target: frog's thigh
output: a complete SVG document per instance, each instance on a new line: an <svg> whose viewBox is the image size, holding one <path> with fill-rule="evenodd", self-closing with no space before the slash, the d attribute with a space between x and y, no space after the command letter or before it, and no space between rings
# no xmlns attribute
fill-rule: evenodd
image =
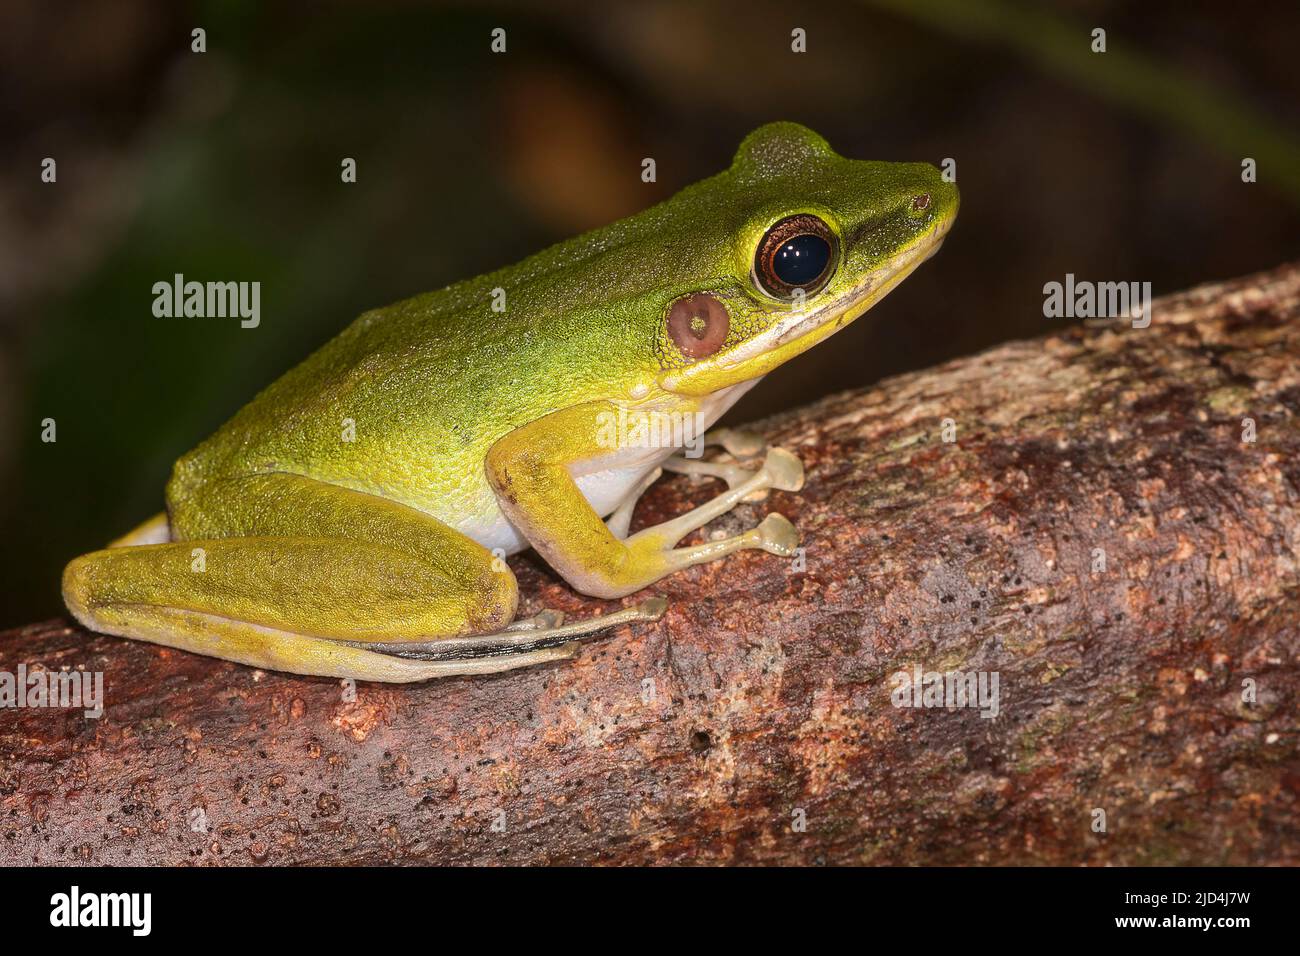
<svg viewBox="0 0 1300 956"><path fill-rule="evenodd" d="M201 538L255 537L332 539L376 546L416 558L427 571L446 580L438 590L479 597L470 622L472 631L495 631L513 620L518 595L513 574L483 546L428 514L391 500L290 473L268 473L223 480L199 488L181 508L174 508L173 537L179 541ZM464 633L463 625L448 633Z"/></svg>
<svg viewBox="0 0 1300 956"><path fill-rule="evenodd" d="M498 629L513 618L517 597L513 575L484 548L430 517L383 499L292 476L280 475L225 483L185 512L202 516L183 523L189 532L203 527L213 536L156 545L112 548L75 559L64 573L64 596L77 618L94 629L183 647L229 659L304 673L399 679L371 672L482 672L521 665L502 658L470 664L388 660L385 655L332 642L359 641L387 643L463 635Z"/></svg>
<svg viewBox="0 0 1300 956"><path fill-rule="evenodd" d="M464 661L424 661L399 658L355 645L354 640L416 640L436 627L452 627L468 618L464 597L430 594L426 588L443 581L410 557L369 545L329 539L231 538L109 549L82 556L71 563L64 574L64 597L76 617L91 629L167 645L256 666L305 674L403 682L459 673L489 673L566 655L564 648Z"/></svg>
<svg viewBox="0 0 1300 956"><path fill-rule="evenodd" d="M342 549L358 549L355 554L329 559L324 566L348 587L409 597L429 618L418 622L380 621L388 640L415 640L411 631L434 637L496 632L512 621L519 596L511 570L482 545L429 515L393 501L297 475L273 473L223 481L202 488L177 522L177 538L260 537L328 538ZM377 617L373 604L362 604L361 613L366 623ZM381 549L381 557L373 558L371 549Z"/></svg>

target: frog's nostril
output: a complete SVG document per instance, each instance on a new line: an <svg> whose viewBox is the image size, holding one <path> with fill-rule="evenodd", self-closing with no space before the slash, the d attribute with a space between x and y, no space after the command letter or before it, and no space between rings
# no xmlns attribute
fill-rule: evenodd
<svg viewBox="0 0 1300 956"><path fill-rule="evenodd" d="M919 212L924 210L929 207L931 200L929 193L917 195L912 202L912 210Z"/></svg>

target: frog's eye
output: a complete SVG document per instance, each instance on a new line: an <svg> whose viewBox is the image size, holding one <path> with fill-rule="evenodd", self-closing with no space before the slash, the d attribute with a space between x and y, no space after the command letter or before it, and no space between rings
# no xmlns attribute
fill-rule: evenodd
<svg viewBox="0 0 1300 956"><path fill-rule="evenodd" d="M823 220L813 214L798 214L779 221L770 228L759 243L755 256L753 278L760 291L774 298L788 301L795 298L799 289L808 296L820 290L829 279L834 270L838 244L835 234Z"/></svg>
<svg viewBox="0 0 1300 956"><path fill-rule="evenodd" d="M729 314L722 302L712 295L705 293L696 293L675 300L669 308L666 320L668 334L681 353L692 360L708 357L718 351L726 340L729 328Z"/></svg>

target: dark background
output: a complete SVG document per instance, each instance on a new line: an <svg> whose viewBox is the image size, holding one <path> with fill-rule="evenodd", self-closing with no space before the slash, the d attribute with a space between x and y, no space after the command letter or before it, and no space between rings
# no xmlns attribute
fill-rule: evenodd
<svg viewBox="0 0 1300 956"><path fill-rule="evenodd" d="M795 119L821 132L844 156L888 160L956 160L963 211L943 251L864 320L774 374L730 414L737 422L1014 338L1044 334L1042 284L1071 272L1084 279L1152 281L1156 294L1272 266L1300 255L1300 8L1296 3L1078 2L1052 4L959 0L580 4L565 2L457 5L6 0L0 7L0 627L60 614L60 567L159 510L171 462L359 312L506 264L570 235L635 212L726 166L742 135L769 119ZM155 319L151 286L179 271L189 278L262 282L262 326L244 331L234 319ZM342 157L358 159L359 183L340 183ZM1259 160L1259 183L1240 182L1243 156ZM207 28L208 53L190 53L192 27ZM40 161L57 158L58 184L40 183ZM508 53L490 54L489 32L507 29ZM1108 53L1090 53L1090 30L1107 29ZM655 157L659 182L641 183L640 160ZM808 31L808 53L789 51L794 26ZM40 421L57 420L58 443L40 442Z"/></svg>

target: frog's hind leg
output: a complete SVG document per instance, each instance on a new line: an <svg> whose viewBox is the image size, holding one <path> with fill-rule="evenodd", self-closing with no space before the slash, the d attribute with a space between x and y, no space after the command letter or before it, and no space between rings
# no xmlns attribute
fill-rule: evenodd
<svg viewBox="0 0 1300 956"><path fill-rule="evenodd" d="M186 503L178 532L185 540L105 549L73 560L64 573L64 595L70 611L90 628L267 668L305 674L389 681L411 681L446 675L489 673L570 656L578 646L568 641L535 647L536 641L504 642L496 654L461 660L444 655L426 661L386 653L405 643L496 633L512 621L518 598L513 574L484 547L427 515L385 499L288 474L267 474L235 479L199 491ZM560 623L550 616L536 623L543 628Z"/></svg>
<svg viewBox="0 0 1300 956"><path fill-rule="evenodd" d="M538 626L531 623L559 613L545 610L535 619L526 619L531 626L520 626L526 622L517 622L497 634L443 639L426 642L405 642L399 645L368 644L363 646L399 656L425 660L474 659L536 651L556 647L577 646L571 643L579 637L596 633L622 624L653 621L661 617L668 603L660 597L651 597L630 608L564 625Z"/></svg>
<svg viewBox="0 0 1300 956"><path fill-rule="evenodd" d="M503 632L532 631L557 627L563 624L565 616L563 610L549 609L544 609L534 616L529 618L522 618L515 621L503 628Z"/></svg>
<svg viewBox="0 0 1300 956"><path fill-rule="evenodd" d="M307 675L400 683L421 681L439 677L494 673L572 657L580 647L577 643L467 660L419 660L370 650L355 643L314 637L226 618L218 615L160 606L140 606L129 610L111 609L89 617L77 616L95 630L150 642L266 669Z"/></svg>
<svg viewBox="0 0 1300 956"><path fill-rule="evenodd" d="M369 647L355 637L425 636L457 615L457 605L472 598L453 594L430 595L427 585L446 585L413 566L413 561L353 542L301 539L235 538L109 549L80 557L69 565L64 578L64 597L75 617L93 630L152 642L262 668L309 675L395 682L419 681L442 676L492 673L573 656L579 645L507 648L495 656L461 660L442 657L427 660L399 657L373 648L401 646L381 642ZM374 572L373 578L340 570L342 562ZM195 571L195 549L202 551L204 570ZM404 585L412 588L410 595L400 593Z"/></svg>

